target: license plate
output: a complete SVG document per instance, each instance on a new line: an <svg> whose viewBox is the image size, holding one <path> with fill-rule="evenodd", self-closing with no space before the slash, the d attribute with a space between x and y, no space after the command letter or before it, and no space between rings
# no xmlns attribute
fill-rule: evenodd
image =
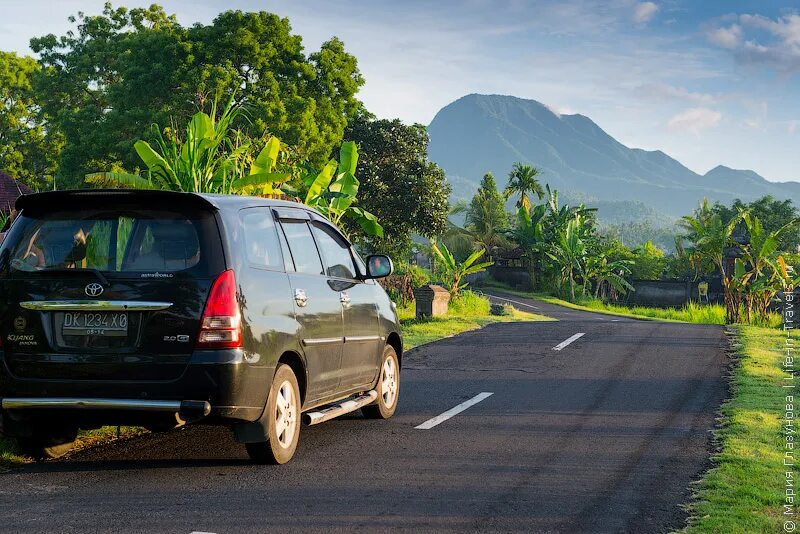
<svg viewBox="0 0 800 534"><path fill-rule="evenodd" d="M62 331L63 335L100 336L126 336L128 328L128 313L92 312L65 312L62 326Z"/></svg>

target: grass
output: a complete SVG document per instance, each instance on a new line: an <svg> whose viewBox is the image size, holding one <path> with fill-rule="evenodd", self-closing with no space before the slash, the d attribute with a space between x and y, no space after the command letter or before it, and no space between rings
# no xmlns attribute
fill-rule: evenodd
<svg viewBox="0 0 800 534"><path fill-rule="evenodd" d="M797 519L782 515L785 474L783 463L784 439L781 426L787 394L792 394L793 390L784 388L786 374L781 367L786 348L786 334L781 330L744 326L736 326L739 359L732 381L732 398L723 405L724 424L717 434L722 449L714 457L715 466L706 475L699 485L695 499L689 508L691 517L686 533L782 532L784 519Z"/></svg>
<svg viewBox="0 0 800 534"><path fill-rule="evenodd" d="M405 348L409 349L427 343L468 331L477 329L489 324L500 322L535 321L550 321L554 319L540 315L524 312L513 309L509 315L498 316L490 314L489 301L485 298L467 290L459 297L450 302L448 315L443 317L437 317L420 320L415 319L416 310L413 303L406 307L398 307L398 313L401 321Z"/></svg>
<svg viewBox="0 0 800 534"><path fill-rule="evenodd" d="M84 431L80 431L73 451L82 449L103 443L107 443L117 439L117 427L106 426L99 429ZM23 455L18 450L15 440L7 438L0 438L0 469L8 468L22 465L33 462L33 458ZM145 429L138 427L120 427L119 438L123 439L146 433Z"/></svg>
<svg viewBox="0 0 800 534"><path fill-rule="evenodd" d="M606 303L598 299L590 298L585 298L575 302L571 302L546 294L529 292L516 290L499 283L490 283L483 286L489 289L494 289L515 295L530 298L536 298L543 301L571 308L633 318L678 322L725 325L725 307L719 304L699 304L692 302L687 304L680 308L657 308L642 306L630 306ZM767 325L758 325L773 328L781 326L781 316L777 313L772 313Z"/></svg>

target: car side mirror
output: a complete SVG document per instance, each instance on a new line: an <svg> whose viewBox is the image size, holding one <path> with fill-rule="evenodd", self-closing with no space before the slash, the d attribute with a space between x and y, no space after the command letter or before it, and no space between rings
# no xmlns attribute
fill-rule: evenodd
<svg viewBox="0 0 800 534"><path fill-rule="evenodd" d="M385 255L369 255L366 260L367 268L366 278L371 279L383 278L393 273L393 264L390 258Z"/></svg>

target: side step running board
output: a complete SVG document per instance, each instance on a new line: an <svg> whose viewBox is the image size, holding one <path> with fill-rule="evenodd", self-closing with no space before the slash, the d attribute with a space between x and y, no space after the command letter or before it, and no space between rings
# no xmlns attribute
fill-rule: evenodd
<svg viewBox="0 0 800 534"><path fill-rule="evenodd" d="M372 390L363 394L340 401L326 406L326 407L307 412L302 415L302 421L307 425L315 425L329 420L354 411L372 403L377 399L378 394L376 390Z"/></svg>

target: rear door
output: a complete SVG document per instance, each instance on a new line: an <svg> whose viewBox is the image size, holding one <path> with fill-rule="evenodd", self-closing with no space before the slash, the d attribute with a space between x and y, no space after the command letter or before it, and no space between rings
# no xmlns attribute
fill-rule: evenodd
<svg viewBox="0 0 800 534"><path fill-rule="evenodd" d="M182 207L150 197L145 204L134 195L111 202L76 198L71 206L27 206L0 248L0 322L6 363L13 374L25 378L87 380L171 380L181 376L193 351L203 309L212 282L225 268L223 251L214 211L190 205Z"/></svg>
<svg viewBox="0 0 800 534"><path fill-rule="evenodd" d="M317 220L310 222L316 242L324 260L328 284L339 293L344 321L344 348L342 358L341 389L348 390L372 383L376 377L382 346L376 305L372 285L357 279L357 272L349 243L335 228L324 222Z"/></svg>
<svg viewBox="0 0 800 534"><path fill-rule="evenodd" d="M308 397L311 402L335 395L339 389L344 331L339 291L331 285L325 274L320 256L309 226L308 212L300 209L284 208L276 211L292 258L292 264L287 266L297 320L300 324L299 338L306 360L308 375Z"/></svg>

